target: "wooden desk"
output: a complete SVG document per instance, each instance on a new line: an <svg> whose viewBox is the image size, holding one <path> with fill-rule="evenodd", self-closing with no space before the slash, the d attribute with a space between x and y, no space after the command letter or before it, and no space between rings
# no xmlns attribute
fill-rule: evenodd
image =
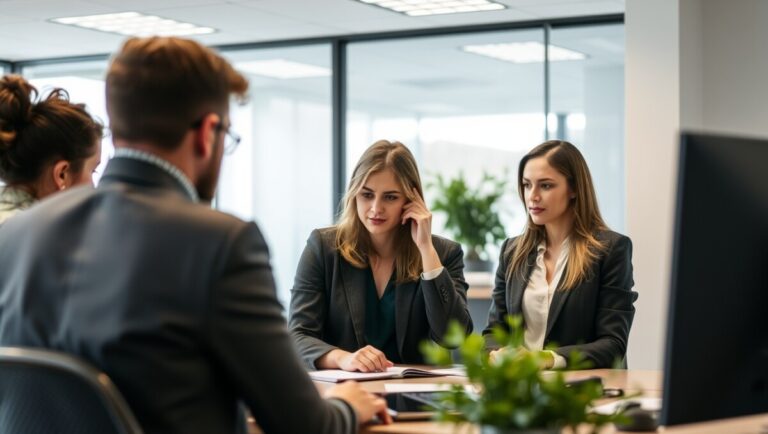
<svg viewBox="0 0 768 434"><path fill-rule="evenodd" d="M464 275L469 288L467 295L468 299L473 300L473 299L482 300L490 300L491 298L495 274L492 272L474 272L465 270Z"/></svg>
<svg viewBox="0 0 768 434"><path fill-rule="evenodd" d="M659 371L639 370L628 370L596 369L595 370L573 371L566 372L566 380L575 380L595 376L602 377L605 388L619 388L629 391L639 391L643 390L660 394L662 389L662 378ZM466 378L460 377L427 377L425 378L393 379L360 382L364 389L376 393L384 393L386 383L438 383L467 384ZM322 392L335 384L333 383L316 381L315 386Z"/></svg>
<svg viewBox="0 0 768 434"><path fill-rule="evenodd" d="M572 380L600 375L606 388L620 388L630 392L642 392L644 396L660 397L662 389L662 374L658 371L597 369L599 370L574 371L566 373L566 378ZM657 432L675 434L725 434L729 433L750 434L768 434L768 413L760 415L666 428L662 427ZM438 434L479 434L479 428L472 426L463 426L458 430L452 425L426 421L424 422L400 422L389 425L372 425L362 428L361 433ZM364 388L372 392L383 393L386 383L466 383L466 379L457 377L438 377L432 378L402 379L360 382ZM611 425L601 430L599 434L608 434L623 433ZM314 382L321 392L334 384L331 383ZM591 432L586 428L579 430L579 434Z"/></svg>
<svg viewBox="0 0 768 434"><path fill-rule="evenodd" d="M471 286L467 292L467 298L470 300L491 300L493 288L489 286Z"/></svg>

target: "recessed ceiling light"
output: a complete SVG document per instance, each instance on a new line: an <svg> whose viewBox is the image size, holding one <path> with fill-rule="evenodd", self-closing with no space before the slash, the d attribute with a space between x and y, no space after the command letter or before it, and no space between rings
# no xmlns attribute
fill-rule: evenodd
<svg viewBox="0 0 768 434"><path fill-rule="evenodd" d="M238 70L252 74L281 79L291 79L331 76L331 69L282 59L274 59L272 60L262 60L238 62L235 66Z"/></svg>
<svg viewBox="0 0 768 434"><path fill-rule="evenodd" d="M208 34L216 32L215 28L205 27L152 15L146 15L136 12L129 12L58 18L50 19L51 22L106 32L132 36L182 36Z"/></svg>
<svg viewBox="0 0 768 434"><path fill-rule="evenodd" d="M505 5L488 0L356 0L363 3L377 6L410 16L422 16L483 11L497 10L506 9Z"/></svg>
<svg viewBox="0 0 768 434"><path fill-rule="evenodd" d="M462 50L468 52L514 63L539 63L544 61L544 45L539 42L532 41L530 42L521 42L463 46ZM583 53L553 45L549 45L549 61L584 60L587 56Z"/></svg>

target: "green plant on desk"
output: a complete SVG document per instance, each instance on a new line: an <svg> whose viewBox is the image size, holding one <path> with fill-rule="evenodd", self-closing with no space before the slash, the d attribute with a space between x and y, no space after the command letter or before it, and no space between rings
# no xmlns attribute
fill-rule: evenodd
<svg viewBox="0 0 768 434"><path fill-rule="evenodd" d="M485 249L488 244L498 243L506 238L506 233L500 221L497 209L499 200L505 192L506 180L502 178L497 178L485 172L476 187L470 187L461 172L457 177L446 180L441 174L436 175L434 183L428 183L428 188L434 189L437 194L437 198L432 205L432 210L445 213L446 217L445 228L450 231L456 241L466 247L466 256L467 264L476 263L488 260Z"/></svg>
<svg viewBox="0 0 768 434"><path fill-rule="evenodd" d="M451 346L458 346L470 382L479 388L479 394L468 393L463 386L458 385L442 395L437 415L437 420L456 423L468 422L481 425L484 432L560 432L561 428L570 427L574 433L578 425L585 424L592 427L595 433L602 425L622 419L620 414L603 415L591 412L594 402L602 397L602 386L595 382L586 382L567 386L563 371L542 371L545 356L540 352L527 351L523 346L524 339L521 316L509 316L507 320L511 333L497 327L493 332L495 341L509 348L492 361L487 354L483 337L476 334L465 336L459 324L451 324L445 342ZM451 356L449 351L433 342L424 342L421 348L428 362L442 365L451 363ZM583 369L589 366L575 354L570 358L568 366L572 369Z"/></svg>

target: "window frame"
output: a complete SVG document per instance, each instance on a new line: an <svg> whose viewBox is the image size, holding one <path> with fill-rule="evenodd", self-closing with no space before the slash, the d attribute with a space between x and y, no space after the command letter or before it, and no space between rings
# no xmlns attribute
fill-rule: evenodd
<svg viewBox="0 0 768 434"><path fill-rule="evenodd" d="M624 24L624 14L601 15L495 23L383 32L344 35L259 42L216 45L210 46L221 52L267 48L293 47L317 44L331 44L332 90L332 168L333 180L332 209L337 212L345 191L346 181L346 132L347 86L347 45L352 42L375 41L476 33L495 31L539 28L544 30L545 60L543 64L544 86L544 115L550 116L550 71L548 47L551 32L558 28L612 24ZM99 60L108 61L110 54L26 60L12 62L0 60L0 64L9 69L11 73L19 73L23 75L24 68L42 65L67 63Z"/></svg>

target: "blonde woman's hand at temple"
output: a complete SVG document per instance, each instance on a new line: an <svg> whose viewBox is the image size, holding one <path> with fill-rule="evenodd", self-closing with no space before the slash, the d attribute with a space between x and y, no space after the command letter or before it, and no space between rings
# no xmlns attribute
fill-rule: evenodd
<svg viewBox="0 0 768 434"><path fill-rule="evenodd" d="M401 219L401 224L408 224L410 220L412 239L421 253L424 272L430 271L443 266L432 243L432 236L431 227L432 215L423 199L416 189L412 189L413 199L403 207L403 213Z"/></svg>

